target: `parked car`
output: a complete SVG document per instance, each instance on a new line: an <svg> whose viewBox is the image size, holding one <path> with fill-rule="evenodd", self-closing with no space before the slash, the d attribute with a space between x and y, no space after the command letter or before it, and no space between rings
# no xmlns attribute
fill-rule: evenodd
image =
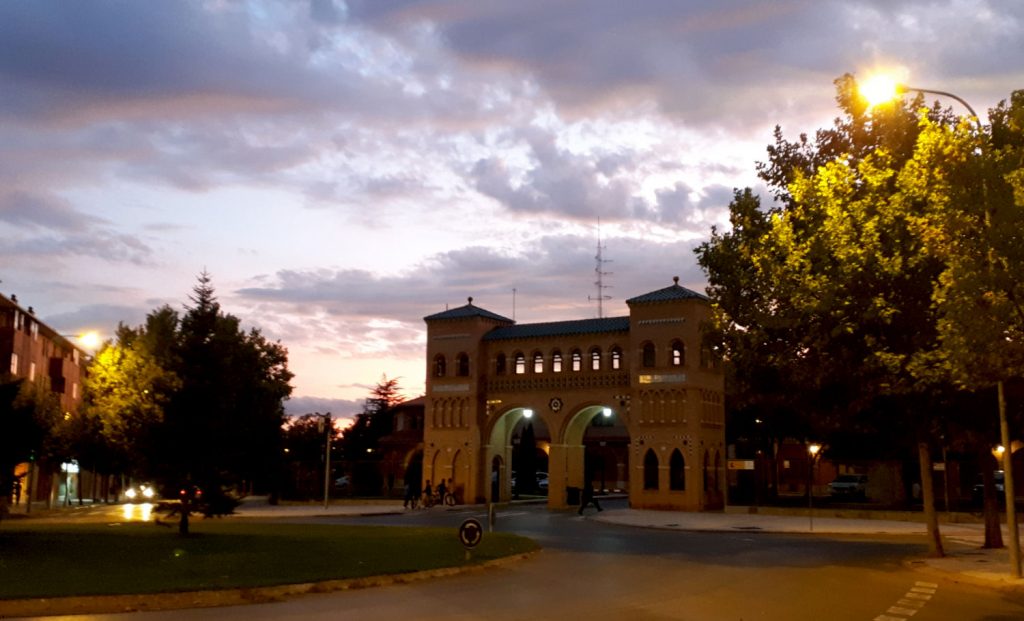
<svg viewBox="0 0 1024 621"><path fill-rule="evenodd" d="M1004 470L994 470L995 488L998 502L1004 503L1005 499ZM977 505L982 505L984 501L984 485L980 474L978 480L972 489L972 500Z"/></svg>
<svg viewBox="0 0 1024 621"><path fill-rule="evenodd" d="M866 499L868 476L861 474L841 474L827 486L831 497Z"/></svg>

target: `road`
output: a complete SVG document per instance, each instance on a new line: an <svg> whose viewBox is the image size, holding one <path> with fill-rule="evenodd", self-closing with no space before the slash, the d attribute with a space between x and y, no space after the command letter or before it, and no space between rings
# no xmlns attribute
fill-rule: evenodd
<svg viewBox="0 0 1024 621"><path fill-rule="evenodd" d="M902 560L925 554L920 540L847 538L740 533L695 533L629 528L577 517L574 513L549 512L542 506L514 507L498 514L498 528L536 538L545 550L532 559L482 571L418 583L303 597L286 602L228 608L73 617L66 618L153 621L186 619L242 621L358 619L362 621L409 619L456 621L475 619L535 619L747 621L754 620L825 619L839 621L940 621L1019 621L1024 618L1024 594L959 584L948 579L907 569ZM320 518L312 521L449 526L453 529L467 517L487 518L474 509L434 510L364 518Z"/></svg>

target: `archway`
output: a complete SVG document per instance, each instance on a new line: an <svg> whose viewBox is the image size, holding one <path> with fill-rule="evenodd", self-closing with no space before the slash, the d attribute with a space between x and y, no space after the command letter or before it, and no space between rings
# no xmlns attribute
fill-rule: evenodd
<svg viewBox="0 0 1024 621"><path fill-rule="evenodd" d="M562 434L563 441L557 447L552 447L550 474L549 506L555 507L570 505L578 502L578 490L589 484L600 492L629 492L629 457L630 435L622 416L612 405L595 404L582 407L568 420Z"/></svg>
<svg viewBox="0 0 1024 621"><path fill-rule="evenodd" d="M496 418L491 428L485 448L486 462L490 469L490 482L487 497L495 501L509 501L513 496L513 478L517 481L517 491L541 495L545 490L540 489L542 481L546 488L547 477L541 479L538 474L546 474L548 455L551 440L547 421L535 409L520 406L511 408ZM529 482L520 487L524 480Z"/></svg>

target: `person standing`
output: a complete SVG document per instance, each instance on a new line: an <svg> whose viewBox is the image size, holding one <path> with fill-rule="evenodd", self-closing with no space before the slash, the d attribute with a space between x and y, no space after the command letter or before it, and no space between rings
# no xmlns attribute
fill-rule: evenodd
<svg viewBox="0 0 1024 621"><path fill-rule="evenodd" d="M591 502L599 512L603 510L595 496L592 485L589 481L581 491L581 495L580 506L578 512L579 515L583 515L583 511Z"/></svg>

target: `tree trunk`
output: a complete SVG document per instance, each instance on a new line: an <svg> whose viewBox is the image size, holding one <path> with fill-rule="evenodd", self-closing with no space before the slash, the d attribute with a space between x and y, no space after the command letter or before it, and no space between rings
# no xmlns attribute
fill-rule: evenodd
<svg viewBox="0 0 1024 621"><path fill-rule="evenodd" d="M983 548L989 548L996 549L1004 547L1001 531L997 492L996 492L993 462L990 451L986 447L979 450L979 462L982 472L985 533Z"/></svg>
<svg viewBox="0 0 1024 621"><path fill-rule="evenodd" d="M938 558L945 557L938 523L938 517L935 507L935 498L932 474L932 462L928 443L924 441L918 441L918 454L921 473L921 480L923 507L927 529L930 556Z"/></svg>

